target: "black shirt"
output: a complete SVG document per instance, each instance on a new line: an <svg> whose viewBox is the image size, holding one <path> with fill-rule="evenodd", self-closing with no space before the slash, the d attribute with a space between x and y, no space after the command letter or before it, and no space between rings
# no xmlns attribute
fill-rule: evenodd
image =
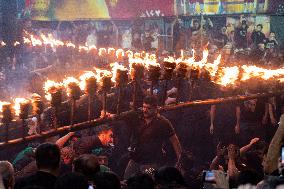
<svg viewBox="0 0 284 189"><path fill-rule="evenodd" d="M133 129L132 141L130 142L135 146L135 151L132 155L133 160L138 163L142 163L146 164L157 163L158 159L162 157L162 149L163 145L169 138L175 134L174 128L170 122L163 116L159 115L152 121L148 124L146 124L142 116L135 112L131 112L124 118L126 123L130 125L129 127Z"/></svg>
<svg viewBox="0 0 284 189"><path fill-rule="evenodd" d="M14 189L20 189L24 188L28 186L37 186L41 187L45 189L50 189L54 188L54 187L57 177L49 173L44 172L40 171L38 171L38 172L31 176L19 179L16 183Z"/></svg>
<svg viewBox="0 0 284 189"><path fill-rule="evenodd" d="M264 43L266 37L265 37L264 33L263 33L259 31L254 31L251 36L251 38L254 44L257 45L261 43Z"/></svg>

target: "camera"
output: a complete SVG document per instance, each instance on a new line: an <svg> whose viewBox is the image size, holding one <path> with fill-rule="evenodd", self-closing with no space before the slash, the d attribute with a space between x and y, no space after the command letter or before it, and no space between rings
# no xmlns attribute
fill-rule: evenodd
<svg viewBox="0 0 284 189"><path fill-rule="evenodd" d="M215 176L213 171L209 170L205 170L204 172L203 170L203 183L215 183Z"/></svg>

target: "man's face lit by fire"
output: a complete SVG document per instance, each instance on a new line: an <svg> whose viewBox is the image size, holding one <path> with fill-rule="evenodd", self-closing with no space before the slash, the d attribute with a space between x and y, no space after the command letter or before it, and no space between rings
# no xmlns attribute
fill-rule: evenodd
<svg viewBox="0 0 284 189"><path fill-rule="evenodd" d="M108 146L108 145L113 143L113 132L112 130L109 130L101 132L98 136L101 142L104 146Z"/></svg>
<svg viewBox="0 0 284 189"><path fill-rule="evenodd" d="M153 106L149 104L144 103L143 106L143 112L144 118L151 118L156 116L157 114L157 107L155 106Z"/></svg>

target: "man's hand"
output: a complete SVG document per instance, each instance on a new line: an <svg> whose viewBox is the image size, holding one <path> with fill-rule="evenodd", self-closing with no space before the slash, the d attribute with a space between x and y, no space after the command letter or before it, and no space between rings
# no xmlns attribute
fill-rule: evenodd
<svg viewBox="0 0 284 189"><path fill-rule="evenodd" d="M235 129L235 134L240 134L240 125L238 124L236 124Z"/></svg>
<svg viewBox="0 0 284 189"><path fill-rule="evenodd" d="M229 178L228 174L226 177L226 174L222 171L217 170L213 170L214 176L215 176L216 188L227 189L229 189Z"/></svg>
<svg viewBox="0 0 284 189"><path fill-rule="evenodd" d="M220 141L217 146L216 155L217 156L219 157L224 155L224 153L226 149L226 148L224 145L223 147Z"/></svg>
<svg viewBox="0 0 284 189"><path fill-rule="evenodd" d="M253 138L250 142L249 146L250 145L253 145L259 141L261 139L257 138Z"/></svg>
<svg viewBox="0 0 284 189"><path fill-rule="evenodd" d="M212 123L210 126L210 134L212 135L214 132L214 125Z"/></svg>

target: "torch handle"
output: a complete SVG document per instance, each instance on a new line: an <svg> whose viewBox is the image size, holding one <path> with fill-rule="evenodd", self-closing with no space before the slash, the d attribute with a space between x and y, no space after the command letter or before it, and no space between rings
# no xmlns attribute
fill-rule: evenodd
<svg viewBox="0 0 284 189"><path fill-rule="evenodd" d="M106 116L106 113L107 109L106 111L107 107L107 93L105 90L103 93L103 113L104 115L102 116Z"/></svg>
<svg viewBox="0 0 284 189"><path fill-rule="evenodd" d="M71 109L70 122L71 128L74 124L74 119L76 108L76 100L73 98L71 101Z"/></svg>
<svg viewBox="0 0 284 189"><path fill-rule="evenodd" d="M22 138L25 139L26 135L26 123L25 119L22 119Z"/></svg>
<svg viewBox="0 0 284 189"><path fill-rule="evenodd" d="M118 90L118 97L117 102L116 113L119 114L121 113L121 102L122 94L121 96L122 88L123 87L119 87Z"/></svg>
<svg viewBox="0 0 284 189"><path fill-rule="evenodd" d="M137 81L134 81L133 90L133 109L136 110L137 108L137 91L138 85Z"/></svg>
<svg viewBox="0 0 284 189"><path fill-rule="evenodd" d="M163 97L162 100L162 105L165 105L165 101L167 100L167 92L168 84L168 80L165 80L164 91Z"/></svg>
<svg viewBox="0 0 284 189"><path fill-rule="evenodd" d="M5 125L5 142L8 143L9 139L9 125L11 124L8 123L3 124Z"/></svg>
<svg viewBox="0 0 284 189"><path fill-rule="evenodd" d="M41 124L41 116L42 115L38 114L35 116L37 117L37 121L38 125L37 124L39 133L40 135L42 133Z"/></svg>
<svg viewBox="0 0 284 189"><path fill-rule="evenodd" d="M88 121L91 121L93 118L93 103L94 99L93 96L89 94L88 97Z"/></svg>

